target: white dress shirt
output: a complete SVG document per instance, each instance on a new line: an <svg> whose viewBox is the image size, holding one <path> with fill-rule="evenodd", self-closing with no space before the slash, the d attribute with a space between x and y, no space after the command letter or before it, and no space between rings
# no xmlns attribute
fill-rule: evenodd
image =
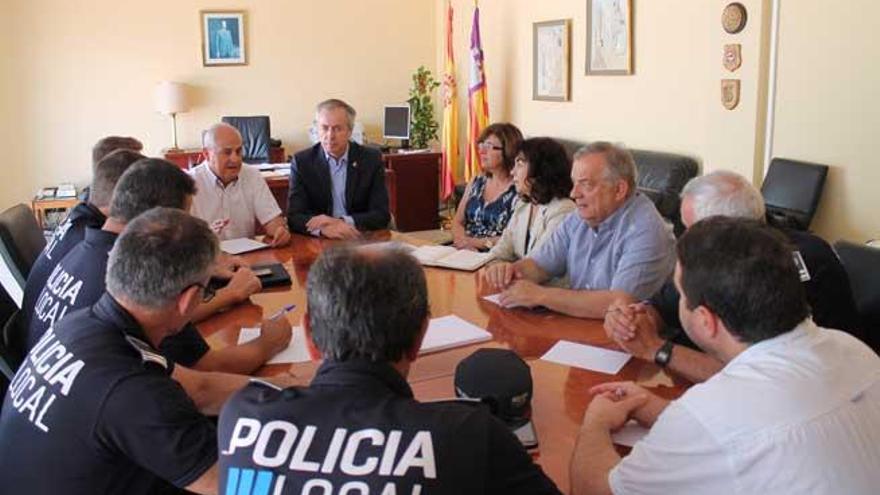
<svg viewBox="0 0 880 495"><path fill-rule="evenodd" d="M615 494L679 493L696 494L876 494L880 489L880 358L854 337L836 330L820 329L809 319L788 333L753 345L728 363L720 372L702 384L695 385L661 414L647 436L611 472L608 479Z"/></svg>
<svg viewBox="0 0 880 495"><path fill-rule="evenodd" d="M221 240L255 236L256 223L264 225L282 213L265 180L256 168L243 163L238 179L224 186L205 162L188 171L196 183L197 191L193 199L191 214L206 221L210 224L218 220L229 219L228 224L217 234Z"/></svg>

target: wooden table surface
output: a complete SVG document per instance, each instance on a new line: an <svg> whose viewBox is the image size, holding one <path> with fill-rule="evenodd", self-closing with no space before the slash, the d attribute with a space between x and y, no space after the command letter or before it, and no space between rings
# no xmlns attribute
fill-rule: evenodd
<svg viewBox="0 0 880 495"><path fill-rule="evenodd" d="M610 348L616 347L605 335L601 320L578 319L547 311L502 308L481 298L493 291L481 286L477 273L431 268L425 268L433 318L454 314L490 332L494 337L492 341L422 356L412 366L408 380L417 399L453 398L453 375L456 364L478 348L491 346L512 349L530 365L534 384L532 405L534 422L540 444L536 459L564 493L569 491L568 465L582 417L590 398L587 391L591 386L608 381L635 380L655 366L633 359L615 376L545 362L538 359L560 339ZM305 304L305 287L308 268L323 249L338 242L294 235L293 242L286 248L249 253L244 257L253 264L281 262L292 276L293 284L290 288L271 289L252 296L250 301L200 323L198 327L212 347L221 348L236 343L240 327L256 326L261 319L292 303L298 306L287 316L293 326L300 326ZM293 364L293 372L307 381L314 373L318 363ZM369 235L369 241L399 240L410 241L403 233L377 232ZM653 391L670 398L679 395L687 384L678 381L671 387L660 387ZM286 371L289 365L267 365L256 375L267 376Z"/></svg>

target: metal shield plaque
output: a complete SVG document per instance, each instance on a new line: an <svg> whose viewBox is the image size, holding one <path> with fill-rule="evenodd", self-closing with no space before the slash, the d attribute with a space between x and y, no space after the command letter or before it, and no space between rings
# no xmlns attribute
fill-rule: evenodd
<svg viewBox="0 0 880 495"><path fill-rule="evenodd" d="M723 62L724 67L729 71L732 72L736 71L742 64L741 51L741 44L728 44L724 45Z"/></svg>
<svg viewBox="0 0 880 495"><path fill-rule="evenodd" d="M724 107L729 110L732 110L737 107L740 99L740 79L723 79L721 82L721 100Z"/></svg>

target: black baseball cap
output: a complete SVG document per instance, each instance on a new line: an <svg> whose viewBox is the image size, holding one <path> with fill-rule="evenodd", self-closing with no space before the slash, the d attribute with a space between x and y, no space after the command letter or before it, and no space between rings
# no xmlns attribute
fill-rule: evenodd
<svg viewBox="0 0 880 495"><path fill-rule="evenodd" d="M529 366L514 352L506 349L484 348L476 351L459 363L456 368L454 382L456 396L460 398L480 399L489 405L493 414L514 430L530 422L533 384Z"/></svg>

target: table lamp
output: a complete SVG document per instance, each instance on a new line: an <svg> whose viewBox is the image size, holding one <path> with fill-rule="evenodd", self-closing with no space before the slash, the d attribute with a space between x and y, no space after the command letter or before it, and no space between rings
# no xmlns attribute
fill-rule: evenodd
<svg viewBox="0 0 880 495"><path fill-rule="evenodd" d="M177 150L178 146L176 126L176 114L188 111L188 106L186 88L185 84L168 81L163 81L158 84L155 90L155 108L158 113L172 116L172 131L173 145L171 150Z"/></svg>

